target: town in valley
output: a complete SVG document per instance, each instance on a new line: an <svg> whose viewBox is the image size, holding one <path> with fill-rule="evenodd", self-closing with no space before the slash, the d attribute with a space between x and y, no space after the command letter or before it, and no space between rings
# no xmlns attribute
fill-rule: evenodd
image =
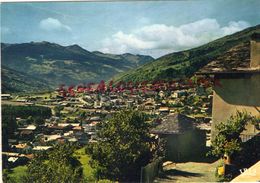
<svg viewBox="0 0 260 183"><path fill-rule="evenodd" d="M248 4L232 0L228 3L204 1L185 2L179 1L119 2L90 2L6 3L1 4L1 42L1 89L2 181L8 183L40 183L44 182L61 183L92 182L108 183L115 182L260 182L260 36L259 13L250 10L260 6L259 2L253 0ZM200 15L195 9L213 7ZM231 15L227 8L237 13ZM158 12L162 16L154 17ZM31 27L24 22L31 22Z"/></svg>

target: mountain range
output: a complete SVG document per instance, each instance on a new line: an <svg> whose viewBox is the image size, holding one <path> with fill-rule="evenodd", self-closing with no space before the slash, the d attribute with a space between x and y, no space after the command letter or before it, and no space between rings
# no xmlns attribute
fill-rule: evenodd
<svg viewBox="0 0 260 183"><path fill-rule="evenodd" d="M44 42L36 42L17 44L9 44L1 43L2 65L2 93L7 92L26 92L47 90L52 89L62 84L70 85L73 84L82 84L90 82L98 82L101 80L108 80L112 79L116 82L123 81L131 81L135 82L146 81L179 79L193 76L197 71L214 60L219 58L231 49L249 42L250 38L253 33L260 32L260 25L258 25L221 38L193 49L186 50L168 54L157 59L153 59L151 56L135 55L128 53L120 55L106 54L97 51L91 52L84 49L77 45L63 46L54 43Z"/></svg>
<svg viewBox="0 0 260 183"><path fill-rule="evenodd" d="M83 84L90 82L98 82L101 80L107 80L117 74L137 67L141 65L154 60L151 56L135 55L128 53L120 55L106 54L97 51L93 52L88 51L77 45L63 46L57 44L43 41L45 42L34 42L18 44L9 44L1 43L2 67L2 92L29 92L52 89L62 84L69 85Z"/></svg>

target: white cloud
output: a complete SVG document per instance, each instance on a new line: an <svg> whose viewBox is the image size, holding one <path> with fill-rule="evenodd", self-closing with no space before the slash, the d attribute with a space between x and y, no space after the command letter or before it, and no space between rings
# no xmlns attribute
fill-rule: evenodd
<svg viewBox="0 0 260 183"><path fill-rule="evenodd" d="M229 22L228 26L220 26L216 19L203 19L198 21L182 25L178 27L173 26L169 26L162 24L156 24L144 26L129 33L125 33L121 31L117 32L109 38L103 39L103 47L100 51L111 53L119 54L127 52L142 54L150 54L156 57L169 53L198 46L206 43L226 35L231 34L238 31L250 26L250 24L244 21L233 22Z"/></svg>
<svg viewBox="0 0 260 183"><path fill-rule="evenodd" d="M57 19L52 18L49 18L41 20L40 25L39 25L41 29L48 31L71 31L71 28L67 25L63 24Z"/></svg>
<svg viewBox="0 0 260 183"><path fill-rule="evenodd" d="M250 24L244 21L239 21L237 22L231 21L227 27L223 27L222 29L225 35L226 34L231 34L233 33L241 30L241 28L249 27L250 25Z"/></svg>

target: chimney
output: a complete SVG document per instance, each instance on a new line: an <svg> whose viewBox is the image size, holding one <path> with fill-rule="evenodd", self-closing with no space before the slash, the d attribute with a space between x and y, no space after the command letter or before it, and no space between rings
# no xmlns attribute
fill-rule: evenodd
<svg viewBox="0 0 260 183"><path fill-rule="evenodd" d="M250 44L250 60L251 58L250 64L250 68L260 68L260 33L254 33L253 35L252 33Z"/></svg>

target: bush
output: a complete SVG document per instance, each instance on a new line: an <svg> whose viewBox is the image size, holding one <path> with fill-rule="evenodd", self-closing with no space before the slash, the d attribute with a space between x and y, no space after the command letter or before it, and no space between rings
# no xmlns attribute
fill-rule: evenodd
<svg viewBox="0 0 260 183"><path fill-rule="evenodd" d="M213 139L212 144L213 150L212 148L211 154L218 157L222 157L225 154L230 156L231 155L235 152L240 151L241 149L241 141L240 136L241 132L245 130L245 126L250 123L256 125L259 123L259 119L256 117L252 116L245 112L241 112L237 111L236 115L232 115L226 122L221 122L220 124L216 125L217 134L215 138Z"/></svg>

